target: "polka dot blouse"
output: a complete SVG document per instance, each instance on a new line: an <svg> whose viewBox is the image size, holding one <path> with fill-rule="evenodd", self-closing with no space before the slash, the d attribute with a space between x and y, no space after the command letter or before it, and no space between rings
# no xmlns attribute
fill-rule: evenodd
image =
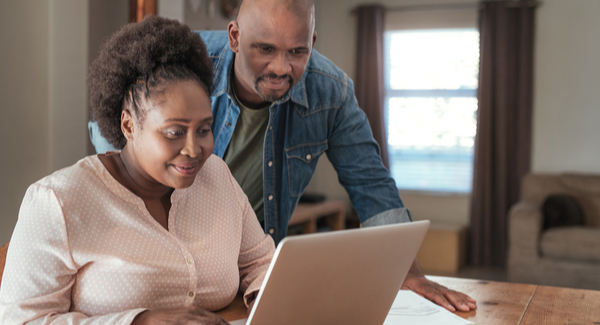
<svg viewBox="0 0 600 325"><path fill-rule="evenodd" d="M197 304L212 311L224 308L234 299L240 285L246 300L259 289L275 249L272 239L263 232L246 197L220 158L212 156L207 160L191 187L173 191L167 231L149 213L142 200L115 180L96 156L90 156L31 185L25 195L9 248L6 265L0 289L0 324L21 324L33 320L32 324L130 324L135 316L146 309L163 308L179 308Z"/></svg>

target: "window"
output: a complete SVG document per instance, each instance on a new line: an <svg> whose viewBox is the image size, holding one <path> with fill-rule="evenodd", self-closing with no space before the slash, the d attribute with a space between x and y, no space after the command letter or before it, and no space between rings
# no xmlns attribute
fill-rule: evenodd
<svg viewBox="0 0 600 325"><path fill-rule="evenodd" d="M389 31L385 33L386 107L386 118L390 164L390 172L399 189L423 191L467 193L471 191L474 141L476 132L476 125L479 52L479 33L475 28L458 29L437 29Z"/></svg>

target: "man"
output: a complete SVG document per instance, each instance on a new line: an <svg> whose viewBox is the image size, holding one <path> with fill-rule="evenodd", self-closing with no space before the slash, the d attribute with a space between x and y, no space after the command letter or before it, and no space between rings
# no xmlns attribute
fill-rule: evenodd
<svg viewBox="0 0 600 325"><path fill-rule="evenodd" d="M314 27L314 6L311 0L245 0L241 6L237 20L230 23L227 32L200 32L214 63L216 89L211 98L214 120L212 128L215 144L213 153L223 158L248 197L266 231L278 242L285 236L289 220L301 195L308 184L321 154L326 153L338 173L340 182L347 191L364 227L411 221L409 212L403 205L394 182L381 162L378 146L374 140L366 117L357 105L352 81L340 69L313 49L316 38ZM403 289L410 289L451 311L476 309L475 301L466 295L446 288L425 278L415 260L403 285ZM101 152L99 135L94 135L92 123L91 134L95 146Z"/></svg>

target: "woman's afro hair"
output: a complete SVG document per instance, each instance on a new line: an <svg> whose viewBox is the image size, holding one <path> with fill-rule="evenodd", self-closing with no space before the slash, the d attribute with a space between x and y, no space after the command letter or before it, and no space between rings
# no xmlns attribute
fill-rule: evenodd
<svg viewBox="0 0 600 325"><path fill-rule="evenodd" d="M101 48L98 58L91 63L88 74L89 100L94 120L96 120L103 137L116 148L122 149L127 142L120 128L121 113L124 107L132 107L139 119L145 112L139 109L137 103L143 98L149 98L153 92L161 92L167 85L177 81L195 80L206 90L209 97L213 89L213 67L205 46L199 35L177 21L159 17L150 16L138 23L132 23L123 27L106 41Z"/></svg>

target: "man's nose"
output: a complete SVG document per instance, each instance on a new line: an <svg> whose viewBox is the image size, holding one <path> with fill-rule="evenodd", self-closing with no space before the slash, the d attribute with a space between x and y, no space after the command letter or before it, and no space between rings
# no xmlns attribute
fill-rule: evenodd
<svg viewBox="0 0 600 325"><path fill-rule="evenodd" d="M282 75L290 74L292 70L291 63L287 55L287 53L279 53L274 59L271 64L271 70L276 74L279 76L284 76Z"/></svg>

